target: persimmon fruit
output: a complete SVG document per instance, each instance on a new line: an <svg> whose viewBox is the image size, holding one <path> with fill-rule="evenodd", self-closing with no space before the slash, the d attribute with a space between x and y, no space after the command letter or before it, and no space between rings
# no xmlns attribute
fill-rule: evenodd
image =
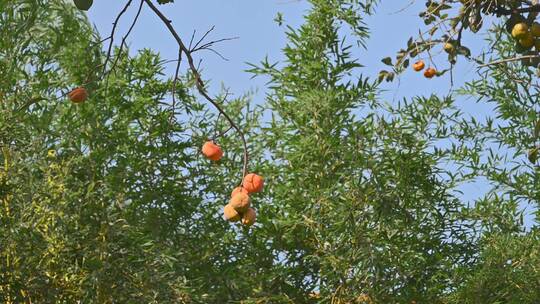
<svg viewBox="0 0 540 304"><path fill-rule="evenodd" d="M209 159L213 161L218 161L222 158L223 154L223 151L220 146L216 144L212 141L208 141L203 145L202 150L202 154Z"/></svg>
<svg viewBox="0 0 540 304"><path fill-rule="evenodd" d="M82 103L86 101L88 97L88 93L86 89L83 87L78 87L74 89L69 93L68 92L68 96L71 101L72 102L78 104Z"/></svg>
<svg viewBox="0 0 540 304"><path fill-rule="evenodd" d="M244 177L242 185L247 191L249 193L261 192L263 188L264 184L264 181L263 177L253 173L249 173L251 174L248 174Z"/></svg>
<svg viewBox="0 0 540 304"><path fill-rule="evenodd" d="M413 69L418 72L419 71L423 70L425 66L425 64L423 60L420 60L416 62L413 65Z"/></svg>
<svg viewBox="0 0 540 304"><path fill-rule="evenodd" d="M524 38L529 31L529 29L528 25L524 22L520 22L516 24L515 24L512 29L511 34L515 39L519 39Z"/></svg>
<svg viewBox="0 0 540 304"><path fill-rule="evenodd" d="M224 216L226 220L232 222L236 222L240 220L241 218L241 216L239 212L237 212L233 206L229 204L227 204L224 208L223 213L224 211Z"/></svg>
<svg viewBox="0 0 540 304"><path fill-rule="evenodd" d="M444 51L448 53L449 54L454 54L456 50L456 49L453 43L449 42L448 42L446 43L445 43L443 47Z"/></svg>
<svg viewBox="0 0 540 304"><path fill-rule="evenodd" d="M256 212L253 208L249 208L246 210L247 211L243 213L241 223L246 226L251 226L255 223L256 219Z"/></svg>
<svg viewBox="0 0 540 304"><path fill-rule="evenodd" d="M435 68L429 67L431 68L426 69L425 73L424 71L424 76L427 78L433 78L436 74L437 72Z"/></svg>
<svg viewBox="0 0 540 304"><path fill-rule="evenodd" d="M532 48L535 44L535 40L533 35L531 32L527 32L522 38L518 40L519 44L523 47L527 49L528 49Z"/></svg>
<svg viewBox="0 0 540 304"><path fill-rule="evenodd" d="M250 206L251 205L251 201L250 196L244 193L237 193L237 194L233 196L230 200L229 205L233 207L237 212L242 213L246 212Z"/></svg>
<svg viewBox="0 0 540 304"><path fill-rule="evenodd" d="M236 194L240 193L249 194L249 193L245 188L241 187L237 187L234 189L233 190L231 194L231 198L235 196Z"/></svg>

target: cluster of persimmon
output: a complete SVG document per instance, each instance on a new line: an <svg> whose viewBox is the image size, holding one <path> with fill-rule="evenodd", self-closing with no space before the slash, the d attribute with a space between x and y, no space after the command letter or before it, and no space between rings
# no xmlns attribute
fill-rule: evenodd
<svg viewBox="0 0 540 304"><path fill-rule="evenodd" d="M540 63L540 58L538 58L540 51L540 24L536 22L529 23L526 19L521 16L513 16L508 21L506 28L510 33L516 42L515 51L520 54L532 56L529 58L522 59L522 64L529 66L538 66Z"/></svg>
<svg viewBox="0 0 540 304"><path fill-rule="evenodd" d="M420 60L416 62L412 65L414 71L419 72L425 69L425 64L423 60ZM429 79L434 77L437 73L436 69L432 67L428 67L424 72L424 77L428 78Z"/></svg>
<svg viewBox="0 0 540 304"><path fill-rule="evenodd" d="M242 224L249 227L255 223L256 219L256 210L251 207L251 200L250 195L262 191L264 184L264 178L251 172L244 177L241 185L232 191L230 201L223 209L224 217L227 221L234 222L240 221ZM202 148L202 154L207 158L213 161L218 161L222 158L224 153L220 146L213 141L207 141Z"/></svg>

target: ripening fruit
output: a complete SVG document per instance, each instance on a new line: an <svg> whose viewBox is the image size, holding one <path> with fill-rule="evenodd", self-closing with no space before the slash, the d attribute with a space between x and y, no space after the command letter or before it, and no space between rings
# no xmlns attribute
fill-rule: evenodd
<svg viewBox="0 0 540 304"><path fill-rule="evenodd" d="M540 37L540 23L536 22L535 22L531 25L530 30L531 34L535 37Z"/></svg>
<svg viewBox="0 0 540 304"><path fill-rule="evenodd" d="M515 52L519 54L522 54L528 51L528 49L522 46L519 42L520 41L516 41L514 49Z"/></svg>
<svg viewBox="0 0 540 304"><path fill-rule="evenodd" d="M237 187L232 191L231 196L231 198L235 196L236 194L240 193L249 194L249 193L245 188L241 187Z"/></svg>
<svg viewBox="0 0 540 304"><path fill-rule="evenodd" d="M264 184L264 180L263 177L253 173L249 173L251 174L248 174L244 177L242 185L248 192L249 193L261 192L263 188Z"/></svg>
<svg viewBox="0 0 540 304"><path fill-rule="evenodd" d="M234 209L232 205L229 204L224 207L224 216L227 221L234 222L238 221L241 219L241 215Z"/></svg>
<svg viewBox="0 0 540 304"><path fill-rule="evenodd" d="M418 72L419 71L423 70L425 66L425 64L423 60L421 60L417 61L417 62L413 64L413 69Z"/></svg>
<svg viewBox="0 0 540 304"><path fill-rule="evenodd" d="M244 213L250 206L251 202L250 198L247 194L243 193L239 193L234 196L231 199L229 203L234 209L235 210L240 213Z"/></svg>
<svg viewBox="0 0 540 304"><path fill-rule="evenodd" d="M85 102L88 97L88 93L86 89L83 87L79 87L74 89L67 95L72 102L77 104Z"/></svg>
<svg viewBox="0 0 540 304"><path fill-rule="evenodd" d="M526 20L523 16L514 14L510 16L510 18L506 21L505 26L505 27L508 33L512 33L512 31L514 27L517 23L523 22L527 21Z"/></svg>
<svg viewBox="0 0 540 304"><path fill-rule="evenodd" d="M519 44L523 47L527 49L528 49L532 48L535 44L535 40L533 35L531 32L527 32L523 38L519 39Z"/></svg>
<svg viewBox="0 0 540 304"><path fill-rule="evenodd" d="M93 2L93 0L74 0L74 3L75 5L78 9L86 11L87 10L92 6Z"/></svg>
<svg viewBox="0 0 540 304"><path fill-rule="evenodd" d="M516 39L520 39L524 37L528 33L529 29L528 25L524 22L520 22L520 23L515 24L512 29L512 37L514 37Z"/></svg>
<svg viewBox="0 0 540 304"><path fill-rule="evenodd" d="M453 43L448 42L444 44L443 48L448 54L452 54L455 53L455 47Z"/></svg>
<svg viewBox="0 0 540 304"><path fill-rule="evenodd" d="M427 71L424 72L424 76L427 78L433 78L437 73L436 69L431 67L425 70Z"/></svg>
<svg viewBox="0 0 540 304"><path fill-rule="evenodd" d="M223 154L223 150L217 145L212 141L208 141L203 145L202 150L202 152L204 156L211 160L216 161L220 160L222 158Z"/></svg>
<svg viewBox="0 0 540 304"><path fill-rule="evenodd" d="M242 216L242 221L241 219L242 224L247 226L251 226L255 223L256 219L256 211L252 208L248 208L244 214Z"/></svg>

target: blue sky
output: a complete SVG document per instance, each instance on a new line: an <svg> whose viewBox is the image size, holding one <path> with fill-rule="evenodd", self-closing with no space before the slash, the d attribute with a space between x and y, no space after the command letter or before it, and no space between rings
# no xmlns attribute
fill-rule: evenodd
<svg viewBox="0 0 540 304"><path fill-rule="evenodd" d="M187 42L195 29L199 36L214 25L215 29L210 37L216 39L231 37L238 37L238 39L218 44L216 49L229 60L225 61L210 52L202 52L198 54L199 59L203 59L203 73L213 81L213 87L219 88L222 83L238 94L254 89L264 87L264 79L251 79L251 75L243 71L248 67L246 62L258 63L267 55L272 62L282 59L280 52L286 42L285 28L277 25L273 20L279 11L283 13L286 25L296 27L302 23L302 16L308 8L307 1L287 0L205 0L178 0L173 4L160 6ZM379 61L384 57L393 55L406 44L408 37L415 36L424 25L418 17L422 2L417 0L413 5L405 1L384 1L377 7L375 16L367 18L371 33L368 50L358 52L360 62L366 66L362 72L375 78L384 65ZM176 59L177 46L161 22L146 8L129 41L132 49L150 47L160 52L164 58ZM426 80L418 73L409 72L402 75L400 83L395 82L384 87L400 96L429 95L433 93L448 93L450 77L444 77ZM104 37L108 36L113 19L121 9L125 1L95 1L94 7L89 11L89 17ZM462 60L455 71L456 86L475 74L475 67L470 63ZM138 0L135 1L120 27L125 30L136 10ZM469 39L477 46L481 46L479 39ZM444 63L444 55L439 60Z"/></svg>
<svg viewBox="0 0 540 304"><path fill-rule="evenodd" d="M251 75L245 71L248 67L247 62L258 63L267 56L271 62L282 60L281 49L286 45L285 27L280 27L274 20L278 12L282 12L286 26L298 27L302 22L302 16L309 7L307 1L289 0L178 0L173 4L159 6L172 21L174 26L187 42L195 29L198 37L215 25L215 29L209 37L215 39L238 37L237 39L219 44L214 48L229 60L224 60L210 52L201 52L196 55L196 60L202 59L202 73L205 80L211 79L211 92L219 92L222 85L228 88L234 95L239 96L251 90L258 90L254 102L260 103L264 97L265 78L251 79ZM416 37L420 29L425 30L425 26L418 15L424 5L422 1L403 0L399 1L383 1L376 9L376 14L365 19L371 30L371 36L368 42L369 50L357 50L355 54L364 66L362 74L375 78L379 71L386 67L381 62L382 58L388 56L394 57L398 50L406 45L407 38ZM151 48L158 52L166 59L176 59L177 47L174 41L161 22L146 7L128 42L132 50L143 48ZM389 100L420 95L447 94L450 88L450 75L428 80L422 77L421 73L415 73L410 70L400 76L398 81L383 84L382 88L387 91L381 96ZM113 20L126 1L113 1L97 0L87 15L103 37L107 37L111 30ZM454 70L454 88L475 77L477 69L473 63L460 59ZM457 105L467 113L473 113L477 117L481 117L491 112L489 106L479 104L472 100L457 100ZM482 32L475 35L469 34L464 36L464 44L472 48L473 54L481 52L486 46ZM487 185L481 182L464 185L461 190L465 192L464 198L471 200L485 192ZM120 24L119 30L120 36L130 24L138 5L138 0L133 0L134 3ZM445 53L435 59L442 64L438 68L445 68ZM171 63L169 67L171 75L174 70L175 64Z"/></svg>

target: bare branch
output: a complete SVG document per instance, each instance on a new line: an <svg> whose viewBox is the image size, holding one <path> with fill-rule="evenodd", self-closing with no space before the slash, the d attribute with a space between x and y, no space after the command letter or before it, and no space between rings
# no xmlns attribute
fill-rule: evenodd
<svg viewBox="0 0 540 304"><path fill-rule="evenodd" d="M247 174L249 154L248 153L247 143L243 132L240 128L223 109L218 102L211 97L207 92L204 86L204 83L196 67L190 50L185 45L177 32L172 25L172 21L167 18L152 2L151 0L144 0L147 4L162 21L176 41L181 50L185 55L190 69L196 81L196 86L200 94L218 110L229 123L231 127L235 129L242 141L244 153L244 163L242 173L243 178Z"/></svg>
<svg viewBox="0 0 540 304"><path fill-rule="evenodd" d="M111 31L110 40L107 53L104 64L103 65L103 70L102 74L105 75L107 65L110 59L114 42L114 38L116 30L118 23L122 16L127 10L131 4L133 0L129 0L124 7L117 16L114 22L113 21L113 26Z"/></svg>
<svg viewBox="0 0 540 304"><path fill-rule="evenodd" d="M194 38L195 32L193 34L188 48L192 54L198 51L203 50L208 50L214 53L222 59L226 61L228 61L228 59L226 58L220 53L212 48L213 45L224 41L228 41L238 39L238 37L225 38L211 41L203 44L201 46L201 44L204 40L215 28L215 26L212 26L198 41L192 48L192 43Z"/></svg>
<svg viewBox="0 0 540 304"><path fill-rule="evenodd" d="M200 49L197 51L203 50L207 50L212 52L222 59L222 60L227 61L228 61L230 60L222 55L222 54L215 50L210 48L206 48L204 49Z"/></svg>
<svg viewBox="0 0 540 304"><path fill-rule="evenodd" d="M172 104L172 108L171 115L169 120L171 123L174 117L175 117L176 101L176 89L178 78L180 68L182 59L182 52L180 49L178 53L177 65L175 70L174 81L173 79L172 90L172 100L173 100Z"/></svg>
<svg viewBox="0 0 540 304"><path fill-rule="evenodd" d="M199 40L195 45L193 48L196 49L201 42L215 29L215 26L212 26ZM191 41L190 43L190 50L191 48Z"/></svg>
<svg viewBox="0 0 540 304"><path fill-rule="evenodd" d="M189 46L188 48L190 49L192 48L192 44L194 40L196 32L196 30L194 30L191 37L190 41Z"/></svg>
<svg viewBox="0 0 540 304"><path fill-rule="evenodd" d="M140 0L140 4L138 8L138 10L130 27L127 32L123 37L121 42L119 51L111 68L111 70L114 70L119 60L120 56L122 53L124 45L126 45L126 41L129 36L131 33L138 20L141 13L144 2L143 0Z"/></svg>
<svg viewBox="0 0 540 304"><path fill-rule="evenodd" d="M524 59L531 59L540 58L540 55L524 55L526 56L521 56L517 57L504 59L500 60L493 61L488 63L481 64L476 68L480 68L492 65L496 65L511 62L518 61Z"/></svg>
<svg viewBox="0 0 540 304"><path fill-rule="evenodd" d="M513 10L502 8L504 7L498 7L496 11L497 15L503 15L520 14L525 13L540 12L540 6L539 4L535 4L528 7L513 9Z"/></svg>

